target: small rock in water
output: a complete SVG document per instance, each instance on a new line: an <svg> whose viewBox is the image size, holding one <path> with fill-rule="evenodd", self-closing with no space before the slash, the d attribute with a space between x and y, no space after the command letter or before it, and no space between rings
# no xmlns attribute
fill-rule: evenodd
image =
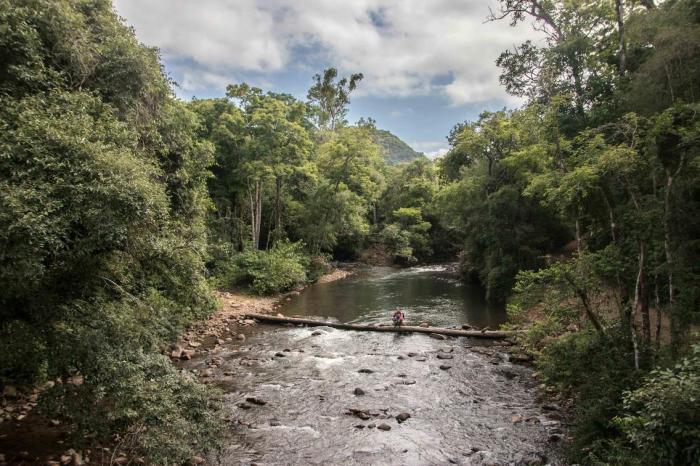
<svg viewBox="0 0 700 466"><path fill-rule="evenodd" d="M419 325L419 327L428 328L429 326L430 325L426 322L421 322Z"/></svg>
<svg viewBox="0 0 700 466"><path fill-rule="evenodd" d="M442 370L448 370L453 366L447 365L441 365L438 367Z"/></svg>
<svg viewBox="0 0 700 466"><path fill-rule="evenodd" d="M408 413L401 413L396 416L396 420L400 423L402 423L409 419L412 416Z"/></svg>
<svg viewBox="0 0 700 466"><path fill-rule="evenodd" d="M473 327L471 325L467 324L463 324L462 327L463 330L471 330Z"/></svg>
<svg viewBox="0 0 700 466"><path fill-rule="evenodd" d="M243 403L239 403L237 406L242 409L247 410L251 409L252 408L249 404Z"/></svg>
<svg viewBox="0 0 700 466"><path fill-rule="evenodd" d="M267 404L267 402L254 397L247 397L245 401L253 404L262 406Z"/></svg>
<svg viewBox="0 0 700 466"><path fill-rule="evenodd" d="M269 425L273 427L276 427L281 425L279 421L275 419L273 419L269 421Z"/></svg>
<svg viewBox="0 0 700 466"><path fill-rule="evenodd" d="M513 415L511 418L511 423L515 424L523 421L523 416L521 415Z"/></svg>
<svg viewBox="0 0 700 466"><path fill-rule="evenodd" d="M317 330L317 331L312 332L311 335L313 336L317 336L322 335L323 332Z"/></svg>
<svg viewBox="0 0 700 466"><path fill-rule="evenodd" d="M406 358L405 356L401 355L399 355L397 359L400 360L405 360Z"/></svg>
<svg viewBox="0 0 700 466"><path fill-rule="evenodd" d="M417 357L419 358L415 358L414 360L420 362L424 362L428 359L425 357Z"/></svg>
<svg viewBox="0 0 700 466"><path fill-rule="evenodd" d="M401 382L405 385L411 385L416 384L416 381L414 380L409 380Z"/></svg>
<svg viewBox="0 0 700 466"><path fill-rule="evenodd" d="M377 426L373 423L371 423L366 426L371 429L372 429L376 427Z"/></svg>
<svg viewBox="0 0 700 466"><path fill-rule="evenodd" d="M359 424L358 424L353 427L360 429L364 429L365 427L365 425Z"/></svg>
<svg viewBox="0 0 700 466"><path fill-rule="evenodd" d="M361 396L365 395L365 391L360 388L355 388L353 392L355 396Z"/></svg>
<svg viewBox="0 0 700 466"><path fill-rule="evenodd" d="M286 355L285 354L281 352L278 352L273 356L278 357L286 357Z"/></svg>
<svg viewBox="0 0 700 466"><path fill-rule="evenodd" d="M428 335L432 338L439 340L445 340L448 338L444 335L435 333L431 333Z"/></svg>
<svg viewBox="0 0 700 466"><path fill-rule="evenodd" d="M407 357L413 357L418 355L419 354L414 352L410 352L406 354L409 356Z"/></svg>
<svg viewBox="0 0 700 466"><path fill-rule="evenodd" d="M374 372L373 370L364 368L359 370L358 369L358 373L363 373L370 374Z"/></svg>
<svg viewBox="0 0 700 466"><path fill-rule="evenodd" d="M377 429L385 431L387 431L391 430L391 426L387 425L389 424L382 423L377 426Z"/></svg>
<svg viewBox="0 0 700 466"><path fill-rule="evenodd" d="M347 414L350 414L355 416L363 420L368 420L370 419L370 415L367 411L355 409L350 408Z"/></svg>
<svg viewBox="0 0 700 466"><path fill-rule="evenodd" d="M453 356L450 354L438 353L437 356L438 359L444 360L453 359Z"/></svg>

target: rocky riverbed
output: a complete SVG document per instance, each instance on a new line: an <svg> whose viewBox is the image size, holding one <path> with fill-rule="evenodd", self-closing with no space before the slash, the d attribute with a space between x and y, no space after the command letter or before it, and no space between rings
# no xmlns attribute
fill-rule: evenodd
<svg viewBox="0 0 700 466"><path fill-rule="evenodd" d="M559 407L539 398L532 370L509 361L508 346L474 346L476 342L464 339L436 340L423 335L390 335L343 331L329 328L277 327L250 324L244 331L245 339L215 346L183 363L183 368L218 386L225 392L226 416L229 428L227 446L221 455L207 459L214 464L408 464L524 465L561 464L559 444L567 438Z"/></svg>

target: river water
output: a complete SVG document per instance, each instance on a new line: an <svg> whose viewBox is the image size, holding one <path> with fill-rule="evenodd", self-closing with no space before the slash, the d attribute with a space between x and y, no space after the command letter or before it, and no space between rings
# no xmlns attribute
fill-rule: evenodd
<svg viewBox="0 0 700 466"><path fill-rule="evenodd" d="M229 435L223 452L209 461L224 465L432 465L447 464L490 465L561 464L551 441L563 432L537 401L531 369L509 363L506 348L464 338L439 340L420 334L410 335L336 330L329 327L304 328L257 325L251 330L244 343L225 346L216 354L224 362L214 370L217 383L224 391L225 407L229 421ZM503 309L491 308L484 302L479 291L462 286L448 267L439 266L408 269L369 268L348 279L309 287L280 311L289 315L321 316L345 322L387 322L394 307L403 307L409 321L448 326L466 323L494 328L506 318ZM192 369L202 370L206 361L193 361ZM396 417L404 412L411 417L400 423Z"/></svg>

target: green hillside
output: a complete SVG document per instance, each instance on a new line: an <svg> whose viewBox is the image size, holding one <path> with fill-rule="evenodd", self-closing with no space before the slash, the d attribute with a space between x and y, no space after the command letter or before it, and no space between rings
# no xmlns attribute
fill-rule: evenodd
<svg viewBox="0 0 700 466"><path fill-rule="evenodd" d="M418 158L425 157L425 155L412 149L411 147L398 137L389 131L377 129L373 138L375 143L381 146L384 151L384 158L388 165L394 165L409 162Z"/></svg>

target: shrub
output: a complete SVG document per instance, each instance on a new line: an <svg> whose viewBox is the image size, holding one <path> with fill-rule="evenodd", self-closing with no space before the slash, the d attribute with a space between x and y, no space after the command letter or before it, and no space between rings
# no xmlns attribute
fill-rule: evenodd
<svg viewBox="0 0 700 466"><path fill-rule="evenodd" d="M614 420L630 442L638 449L644 452L644 457L653 464L684 465L700 465L700 343L693 347L693 353L671 368L653 370L638 389L624 393L624 413Z"/></svg>
<svg viewBox="0 0 700 466"><path fill-rule="evenodd" d="M41 408L45 413L67 419L76 425L75 441L80 443L85 434L100 442L117 441L117 448L131 455L145 455L152 464L186 463L196 452L217 447L221 432L221 425L211 389L189 378L182 376L165 356L133 351L126 354L101 352L94 365L85 373L81 384L58 384L43 397Z"/></svg>
<svg viewBox="0 0 700 466"><path fill-rule="evenodd" d="M603 439L614 439L619 436L619 431L612 422L613 417L622 410L622 393L635 386L637 376L633 363L633 357L626 345L624 336L615 334L605 336L590 330L565 335L552 341L543 351L538 364L546 382L573 396L575 400L574 411L576 422L574 429L575 442L572 448L573 455L579 460L580 452L585 448L589 456L609 454L610 446ZM597 451L596 446L602 447L603 453Z"/></svg>
<svg viewBox="0 0 700 466"><path fill-rule="evenodd" d="M228 285L237 284L248 285L257 294L270 294L288 290L298 284L306 282L308 278L307 272L311 263L310 258L302 251L303 243L291 243L284 241L279 241L272 249L265 251L248 251L235 257L231 265L224 268Z"/></svg>

